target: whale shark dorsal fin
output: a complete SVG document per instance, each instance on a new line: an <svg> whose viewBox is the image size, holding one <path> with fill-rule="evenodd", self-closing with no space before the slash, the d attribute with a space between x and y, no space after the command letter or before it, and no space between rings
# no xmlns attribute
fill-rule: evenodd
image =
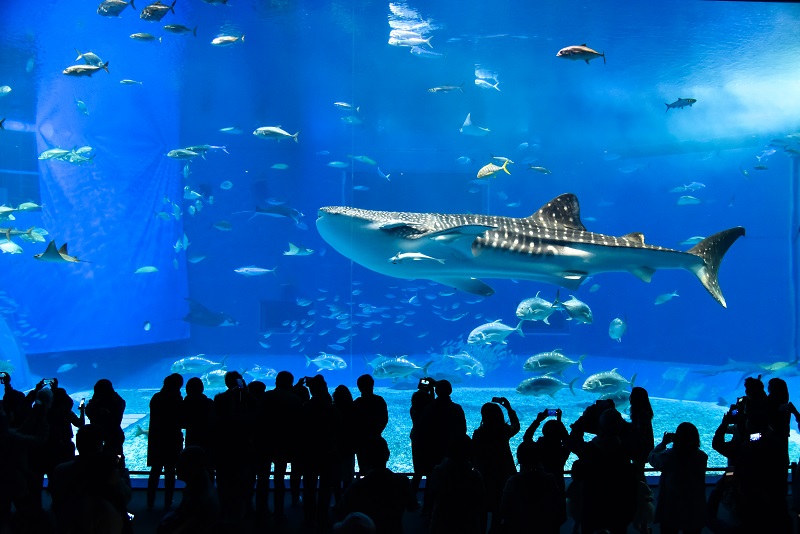
<svg viewBox="0 0 800 534"><path fill-rule="evenodd" d="M571 193L566 193L555 198L546 204L535 213L527 218L533 222L538 226L551 227L558 227L581 231L587 231L580 219L580 207L577 197Z"/></svg>

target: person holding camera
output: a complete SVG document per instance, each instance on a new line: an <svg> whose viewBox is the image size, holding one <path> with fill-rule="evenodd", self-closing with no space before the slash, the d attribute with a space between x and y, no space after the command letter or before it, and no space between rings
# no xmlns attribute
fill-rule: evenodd
<svg viewBox="0 0 800 534"><path fill-rule="evenodd" d="M582 532L594 532L605 529L612 534L626 533L628 524L633 520L637 504L638 478L630 453L623 445L622 436L625 422L620 414L614 407L613 401L598 400L587 408L573 425L569 440L571 450L579 457L573 465L573 481L568 491L570 499L576 498L580 504L579 521ZM595 437L587 442L583 440L585 432L596 433Z"/></svg>
<svg viewBox="0 0 800 534"><path fill-rule="evenodd" d="M491 523L490 532L499 532L501 518L499 511L503 490L509 478L516 473L516 467L509 443L510 439L520 431L520 423L517 415L506 397L494 397L490 403L485 403L481 409L481 422L479 426L473 433L473 463L483 477L486 491L487 512L491 514ZM506 423L500 405L507 411L510 423Z"/></svg>
<svg viewBox="0 0 800 534"><path fill-rule="evenodd" d="M410 415L412 423L412 427L410 432L410 436L414 474L412 480L412 487L415 493L418 491L421 483L422 477L430 475L433 467L426 456L426 449L423 445L420 430L422 415L435 398L434 389L436 381L429 377L419 379L418 390L412 394L411 399Z"/></svg>
<svg viewBox="0 0 800 534"><path fill-rule="evenodd" d="M33 402L26 402L26 395L22 392L14 389L11 384L11 377L9 373L5 372L0 372L0 380L3 386L3 404L8 422L9 428L18 428L24 423Z"/></svg>
<svg viewBox="0 0 800 534"><path fill-rule="evenodd" d="M564 467L571 452L568 445L569 434L561 419L563 410L550 408L538 413L523 435L523 442L534 443L533 437L540 424L550 417L555 417L544 424L542 428L542 436L535 442L538 448L538 457L543 469L554 476L556 482L562 494L566 492L564 473Z"/></svg>
<svg viewBox="0 0 800 534"><path fill-rule="evenodd" d="M705 494L705 475L708 457L700 448L700 438L698 430L692 423L684 422L677 426L675 433L665 432L661 442L655 446L648 457L648 462L656 469L660 470L658 498L655 513L655 522L660 524L660 532L664 534L676 534L680 532L687 534L700 534L705 524L706 501ZM672 443L671 449L666 447Z"/></svg>

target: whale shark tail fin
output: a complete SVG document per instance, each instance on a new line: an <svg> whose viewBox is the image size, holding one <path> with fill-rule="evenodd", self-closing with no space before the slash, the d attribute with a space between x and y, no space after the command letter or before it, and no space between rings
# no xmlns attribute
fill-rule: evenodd
<svg viewBox="0 0 800 534"><path fill-rule="evenodd" d="M699 257L703 260L703 264L692 270L713 298L726 308L726 302L718 282L718 270L724 256L730 247L737 239L745 234L745 229L741 227L735 227L717 233L704 239L686 252Z"/></svg>

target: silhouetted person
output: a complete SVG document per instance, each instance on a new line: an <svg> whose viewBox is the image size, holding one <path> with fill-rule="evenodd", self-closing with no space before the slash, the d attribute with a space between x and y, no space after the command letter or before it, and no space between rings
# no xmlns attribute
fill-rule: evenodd
<svg viewBox="0 0 800 534"><path fill-rule="evenodd" d="M629 403L630 423L624 426L623 441L624 447L628 450L639 479L636 511L633 521L635 528L640 532L644 534L648 532L648 525L653 519L653 496L645 477L644 470L650 453L655 445L652 426L653 412L647 391L640 387L633 387L629 396Z"/></svg>
<svg viewBox="0 0 800 534"><path fill-rule="evenodd" d="M73 534L84 533L107 533L112 534L125 532L128 519L126 507L131 497L131 488L126 482L121 471L120 458L104 450L103 430L90 424L78 430L76 442L79 455L74 460L60 464L55 470L49 481L49 487L52 498L52 509L60 532Z"/></svg>
<svg viewBox="0 0 800 534"><path fill-rule="evenodd" d="M502 519L502 531L506 534L527 534L531 533L558 534L561 526L567 520L565 496L553 475L545 470L541 461L541 446L530 441L524 441L517 447L517 456L520 467L520 472L511 476L506 483L501 499L500 512Z"/></svg>
<svg viewBox="0 0 800 534"><path fill-rule="evenodd" d="M299 448L298 448L291 463L290 484L291 500L292 506L297 506L300 502L300 491L303 469L302 463L303 457ZM293 386L292 391L300 399L303 404L310 399L310 393L308 388L306 382L309 377L300 377Z"/></svg>
<svg viewBox="0 0 800 534"><path fill-rule="evenodd" d="M350 391L345 385L338 385L332 395L334 409L336 414L335 431L335 441L336 455L333 485L333 493L335 504L339 503L343 493L354 480L355 472L355 460L357 436L356 424L354 410L354 401Z"/></svg>
<svg viewBox="0 0 800 534"><path fill-rule="evenodd" d="M773 378L768 381L768 394L767 398L769 414L769 424L775 433L775 436L784 451L781 454L785 453L785 461L788 466L789 463L788 448L788 440L790 433L792 415L794 415L796 420L800 423L800 413L790 401L788 387L785 381L779 378Z"/></svg>
<svg viewBox="0 0 800 534"><path fill-rule="evenodd" d="M520 423L517 415L506 398L502 397L496 399L499 403L492 402L484 404L481 409L481 424L474 430L472 438L472 451L475 467L482 473L486 494L486 502L487 510L491 515L491 523L490 532L498 532L500 523L500 517L499 510L501 497L508 478L517 472L509 443L510 439L520 431ZM510 422L506 423L501 409L501 405L507 410Z"/></svg>
<svg viewBox="0 0 800 534"><path fill-rule="evenodd" d="M545 422L542 428L542 436L536 441L538 456L544 470L553 476L562 493L566 493L564 474L564 467L570 454L568 442L569 433L561 420L562 413L561 409L556 409L556 419ZM550 416L547 409L539 413L531 424L526 430L523 437L523 442L534 443L533 436L541 423Z"/></svg>
<svg viewBox="0 0 800 534"><path fill-rule="evenodd" d="M332 491L332 483L336 454L333 441L335 433L335 415L332 401L324 377L320 374L305 380L312 398L303 404L301 421L304 437L301 442L302 452L303 484L303 511L306 526L312 528L325 528L328 524L328 515Z"/></svg>
<svg viewBox="0 0 800 534"><path fill-rule="evenodd" d="M195 446L188 446L180 453L177 464L177 478L185 483L180 504L163 518L158 527L157 534L215 534L221 530L218 524L220 513L220 506L216 490L209 476L208 456L202 448Z"/></svg>
<svg viewBox="0 0 800 534"><path fill-rule="evenodd" d="M429 496L432 508L430 527L430 534L448 534L452 533L469 534L482 534L486 532L487 518L486 494L483 477L470 461L472 440L466 434L451 441L445 459L433 469L426 486L426 492Z"/></svg>
<svg viewBox="0 0 800 534"><path fill-rule="evenodd" d="M597 435L589 442L584 442L583 437L588 421L582 422L580 417L572 426L570 446L579 459L573 464L573 482L579 482L581 508L580 515L581 532L593 532L606 528L611 534L626 533L628 524L632 521L635 512L638 486L638 477L627 450L623 446L621 437L624 421L616 409L611 408L602 412L597 421ZM596 404L586 410L596 409Z"/></svg>
<svg viewBox="0 0 800 534"><path fill-rule="evenodd" d="M106 379L100 379L95 383L93 396L86 405L85 414L93 426L101 432L104 444L103 450L111 455L120 456L124 462L123 444L125 437L121 425L126 403L124 399L115 391L110 380Z"/></svg>
<svg viewBox="0 0 800 534"><path fill-rule="evenodd" d="M365 476L353 482L344 495L342 501L343 513L362 512L371 518L376 526L376 534L399 534L403 532L402 516L405 511L416 510L417 502L409 481L405 475L393 473L386 466L390 456L390 452L385 440L379 437L371 439L371 443L365 444L361 471Z"/></svg>
<svg viewBox="0 0 800 534"><path fill-rule="evenodd" d="M197 377L192 377L186 383L185 389L186 395L182 402L183 412L182 426L186 431L185 441L186 447L195 446L202 448L206 453L207 460L212 454L212 419L214 407L213 401L204 394L204 386L202 380Z"/></svg>
<svg viewBox="0 0 800 534"><path fill-rule="evenodd" d="M665 433L662 440L649 455L649 463L660 472L658 497L655 514L655 522L660 524L660 533L665 534L676 534L680 531L686 534L700 534L705 524L706 505L705 490L705 475L708 457L700 448L700 439L698 429L690 423L684 422L677 426L676 433ZM669 443L673 444L671 449L666 448Z"/></svg>
<svg viewBox="0 0 800 534"><path fill-rule="evenodd" d="M231 370L225 374L226 391L218 394L214 397L214 453L212 458L216 472L217 489L220 501L222 518L232 524L241 524L250 505L247 501L254 485L255 473L253 462L253 426L256 419L253 404L245 383L240 373Z"/></svg>
<svg viewBox="0 0 800 534"><path fill-rule="evenodd" d="M458 404L454 403L450 397L452 393L452 386L448 380L439 380L435 385L436 399L430 404L422 415L418 436L423 456L431 467L437 465L443 461L450 441L467 433L466 418L462 407ZM431 504L426 492L422 511L423 515L429 515L431 510Z"/></svg>
<svg viewBox="0 0 800 534"><path fill-rule="evenodd" d="M266 467L274 466L274 509L275 521L279 524L284 521L285 480L287 469L287 464L291 463L293 473L297 470L298 479L300 470L296 462L301 430L300 426L301 410L303 402L294 392L293 383L294 379L291 373L287 371L280 371L275 378L275 388L265 393L263 417L260 424L266 425L269 431L265 446L267 455ZM268 487L257 487L257 498L266 499L268 495Z"/></svg>
<svg viewBox="0 0 800 534"><path fill-rule="evenodd" d="M333 530L334 534L375 534L376 530L375 524L371 518L360 512L354 512L349 514L340 522L333 524Z"/></svg>
<svg viewBox="0 0 800 534"><path fill-rule="evenodd" d="M0 375L0 380L3 386L3 403L5 411L7 415L8 424L10 428L19 428L26 419L32 403L26 401L26 395L22 392L14 389L11 384L11 375L3 371Z"/></svg>
<svg viewBox="0 0 800 534"><path fill-rule="evenodd" d="M353 402L354 428L356 432L357 456L361 465L361 457L367 444L376 442L373 438L381 437L383 431L388 423L388 410L385 400L380 396L374 394L374 378L368 374L363 374L357 380L357 386L361 395Z"/></svg>
<svg viewBox="0 0 800 534"><path fill-rule="evenodd" d="M35 388L26 396L32 403L32 407L28 414L26 421L17 429L22 433L29 436L46 436L44 442L28 447L26 451L28 466L28 474L26 481L30 488L30 501L23 504L24 509L29 510L40 511L42 507L42 493L44 474L56 467L51 464L51 456L48 446L50 438L50 412L53 402L53 394L49 382L40 381Z"/></svg>
<svg viewBox="0 0 800 534"><path fill-rule="evenodd" d="M414 474L412 480L412 487L416 493L419 488L423 476L430 475L434 466L425 455L427 449L421 444L422 439L419 435L421 431L422 421L422 415L435 398L434 387L436 382L432 378L427 377L420 379L418 385L418 390L412 394L411 399L410 415L412 422L412 428L410 432L411 449Z"/></svg>
<svg viewBox="0 0 800 534"><path fill-rule="evenodd" d="M42 426L40 435L28 435L9 427L9 419L3 409L4 403L0 403L0 474L0 532L7 532L11 525L12 517L12 503L17 510L17 518L24 522L37 515L41 515L41 511L31 508L32 497L31 493L32 489L28 481L31 476L28 460L28 450L42 445L47 437L47 428Z"/></svg>
<svg viewBox="0 0 800 534"><path fill-rule="evenodd" d="M268 500L267 496L270 484L270 460L267 444L270 438L271 430L266 422L265 404L266 384L257 380L249 382L247 388L251 398L254 414L254 422L252 430L253 438L253 464L255 471L255 494L256 498L255 503L256 525L262 528L266 523L269 513ZM248 502L252 501L252 495L248 495Z"/></svg>
<svg viewBox="0 0 800 534"><path fill-rule="evenodd" d="M147 508L151 510L154 505L160 476L163 468L164 474L164 507L168 508L172 507L176 476L175 471L178 457L183 447L183 435L181 427L183 412L181 389L183 385L183 378L180 374L174 373L164 378L162 389L154 394L149 404L150 412L150 420L147 449L147 464L150 468L147 486Z"/></svg>

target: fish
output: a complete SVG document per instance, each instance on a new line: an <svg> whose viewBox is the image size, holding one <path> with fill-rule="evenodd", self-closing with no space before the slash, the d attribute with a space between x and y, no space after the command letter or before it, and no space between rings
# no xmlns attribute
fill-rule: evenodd
<svg viewBox="0 0 800 534"><path fill-rule="evenodd" d="M471 164L473 160L470 158L466 156L461 156L456 159L457 164L464 165Z"/></svg>
<svg viewBox="0 0 800 534"><path fill-rule="evenodd" d="M270 269L263 268L255 266L246 266L235 269L234 272L250 277L251 276L258 276L270 273L277 276L276 271L277 267Z"/></svg>
<svg viewBox="0 0 800 534"><path fill-rule="evenodd" d="M231 231L233 228L232 224L229 221L221 220L212 224L212 227L220 231Z"/></svg>
<svg viewBox="0 0 800 534"><path fill-rule="evenodd" d="M377 162L373 159L367 156L361 155L356 155L356 156L347 154L347 157L353 159L353 160L372 165L377 165Z"/></svg>
<svg viewBox="0 0 800 534"><path fill-rule="evenodd" d="M528 358L523 365L523 371L532 372L546 375L549 374L560 374L565 370L574 365L577 365L580 372L584 374L584 371L582 363L586 356L585 354L580 357L578 361L572 360L563 355L560 349L554 349L553 351L540 353Z"/></svg>
<svg viewBox="0 0 800 534"><path fill-rule="evenodd" d="M225 375L229 372L225 369L213 369L215 370L208 371L202 374L200 378L206 387L210 389L219 388L225 387Z"/></svg>
<svg viewBox="0 0 800 534"><path fill-rule="evenodd" d="M330 354L324 352L320 352L320 355L312 359L308 356L306 356L306 367L309 367L312 363L317 366L319 371L326 370L341 370L347 368L347 364L344 359L339 356Z"/></svg>
<svg viewBox="0 0 800 534"><path fill-rule="evenodd" d="M356 107L350 103L340 101L338 102L334 102L334 107L351 112L359 113L361 107Z"/></svg>
<svg viewBox="0 0 800 534"><path fill-rule="evenodd" d="M415 47L424 44L431 48L433 48L430 42L433 36L425 39L420 36L412 36L410 37L402 38L392 37L391 36L387 43L393 46L404 47Z"/></svg>
<svg viewBox="0 0 800 534"><path fill-rule="evenodd" d="M89 115L89 112L87 107L85 103L81 100L80 100L76 97L74 97L74 99L76 106L80 112L87 116Z"/></svg>
<svg viewBox="0 0 800 534"><path fill-rule="evenodd" d="M403 253L399 252L394 256L387 260L395 264L400 263L405 260L419 261L426 260L436 261L444 265L445 260L431 257L424 254L413 252L409 252Z"/></svg>
<svg viewBox="0 0 800 534"><path fill-rule="evenodd" d="M199 153L190 150L184 149L176 149L174 150L170 150L165 156L175 159L184 160L190 160L200 155Z"/></svg>
<svg viewBox="0 0 800 534"><path fill-rule="evenodd" d="M197 354L199 355L186 357L175 361L171 366L171 373L188 374L202 374L212 369L225 367L227 356L223 358L221 362L216 362L204 357L204 354Z"/></svg>
<svg viewBox="0 0 800 534"><path fill-rule="evenodd" d="M630 382L617 372L617 367L612 370L593 374L586 378L585 382L582 386L582 390L590 393L599 394L613 394L623 390L628 387L632 388L637 375L633 375Z"/></svg>
<svg viewBox="0 0 800 534"><path fill-rule="evenodd" d="M308 248L296 246L292 242L288 243L289 249L288 251L284 251L282 255L291 256L307 256L313 254L313 250Z"/></svg>
<svg viewBox="0 0 800 534"><path fill-rule="evenodd" d="M23 236L31 236L37 228L32 226L27 230L19 230L12 227L0 228L0 235L4 235L7 241L11 241L12 237ZM18 207L18 211L20 211Z"/></svg>
<svg viewBox="0 0 800 534"><path fill-rule="evenodd" d="M214 312L197 302L189 298L186 298L190 308L189 312L183 317L183 321L198 325L211 327L238 326L239 322L229 315L223 312Z"/></svg>
<svg viewBox="0 0 800 534"><path fill-rule="evenodd" d="M332 161L327 164L327 166L340 169L346 168L350 165L348 163L339 161Z"/></svg>
<svg viewBox="0 0 800 534"><path fill-rule="evenodd" d="M762 363L736 361L728 358L726 364L710 366L710 369L692 369L691 372L706 376L714 376L729 372L735 372L744 373L745 375L752 374L757 374L763 370Z"/></svg>
<svg viewBox="0 0 800 534"><path fill-rule="evenodd" d="M590 292L595 292L599 290L601 286L598 284L593 284L589 289Z"/></svg>
<svg viewBox="0 0 800 534"><path fill-rule="evenodd" d="M510 161L505 161L502 166L498 166L492 163L486 165L479 170L476 177L479 179L486 178L493 176L498 172L502 170L507 174L511 174L507 167Z"/></svg>
<svg viewBox="0 0 800 534"><path fill-rule="evenodd" d="M386 174L382 172L380 168L376 166L376 171L379 177L386 179L388 181L390 181L390 174Z"/></svg>
<svg viewBox="0 0 800 534"><path fill-rule="evenodd" d="M157 267L153 266L144 266L137 268L134 272L134 274L153 273L158 271Z"/></svg>
<svg viewBox="0 0 800 534"><path fill-rule="evenodd" d="M138 33L131 34L130 37L132 39L144 42L155 41L163 42L161 37L157 37L149 33L141 32L136 32Z"/></svg>
<svg viewBox="0 0 800 534"><path fill-rule="evenodd" d="M279 126L264 126L256 129L253 133L254 136L264 139L272 139L279 141L286 139L293 139L297 144L299 132L297 132L293 135L284 130Z"/></svg>
<svg viewBox="0 0 800 534"><path fill-rule="evenodd" d="M477 376L482 378L485 377L485 370L483 364L474 357L465 351L460 353L447 356L456 362L457 365L456 370L467 370L466 374Z"/></svg>
<svg viewBox="0 0 800 534"><path fill-rule="evenodd" d="M422 376L428 376L428 368L433 362L429 362L421 367L408 360L403 357L396 357L394 358L387 358L382 361L373 367L372 376L376 379L380 379L393 378L391 379L403 378L420 371Z"/></svg>
<svg viewBox="0 0 800 534"><path fill-rule="evenodd" d="M497 81L493 84L492 84L484 79L478 78L474 80L475 85L483 89L493 89L500 92L499 85L499 81Z"/></svg>
<svg viewBox="0 0 800 534"><path fill-rule="evenodd" d="M661 294L657 296L654 302L655 305L659 305L667 302L678 296L677 289L671 293L667 293Z"/></svg>
<svg viewBox="0 0 800 534"><path fill-rule="evenodd" d="M272 368L268 368L262 367L258 365L255 365L245 371L246 374L257 380L274 380L278 373L276 369Z"/></svg>
<svg viewBox="0 0 800 534"><path fill-rule="evenodd" d="M527 396L535 396L548 395L554 398L556 392L564 388L569 388L570 392L575 395L574 388L574 384L578 378L577 377L568 383L562 381L548 375L536 377L525 379L517 386L516 390L519 394Z"/></svg>
<svg viewBox="0 0 800 534"><path fill-rule="evenodd" d="M180 24L171 24L169 25L165 25L163 28L165 31L176 34L181 34L192 33L196 38L197 25L192 29Z"/></svg>
<svg viewBox="0 0 800 534"><path fill-rule="evenodd" d="M102 66L86 65L74 65L66 68L62 73L65 75L79 77L83 76L87 76L91 77L93 74L99 70L105 70L108 74L109 70L108 67L109 63L106 63Z"/></svg>
<svg viewBox="0 0 800 534"><path fill-rule="evenodd" d="M590 232L581 224L579 202L574 194L566 193L553 199L532 215L524 218L469 214L448 214L376 211L340 206L323 207L318 210L317 229L323 239L342 255L375 272L402 279L426 279L476 295L489 296L495 292L480 277L540 281L576 290L588 276L603 272L628 271L647 283L658 269L681 269L693 272L715 301L725 308L726 303L718 282L718 271L724 255L735 241L746 233L744 227L733 227L710 236L685 252L644 243L644 235L636 232L619 237ZM410 250L446 260L444 265L434 262L414 262L395 265L385 261L399 250Z"/></svg>
<svg viewBox="0 0 800 534"><path fill-rule="evenodd" d="M447 93L457 91L464 92L463 87L464 83L458 85L446 85L434 87L427 89L427 92L434 93Z"/></svg>
<svg viewBox="0 0 800 534"><path fill-rule="evenodd" d="M471 113L468 114L460 130L459 130L462 134L481 137L486 135L490 133L490 129L473 125L471 118Z"/></svg>
<svg viewBox="0 0 800 534"><path fill-rule="evenodd" d="M22 247L12 241L8 239L2 239L0 242L0 250L4 253L15 254L19 254L23 252Z"/></svg>
<svg viewBox="0 0 800 534"><path fill-rule="evenodd" d="M290 167L288 166L290 165L282 163L279 163L272 165L270 168L277 170L286 170Z"/></svg>
<svg viewBox="0 0 800 534"><path fill-rule="evenodd" d="M145 321L143 324L143 329L146 331L150 331L152 327L152 325L150 321Z"/></svg>
<svg viewBox="0 0 800 534"><path fill-rule="evenodd" d="M140 16L141 19L152 22L158 22L170 11L175 14L174 8L176 0L170 5L162 4L160 0L157 1L147 6L141 11Z"/></svg>
<svg viewBox="0 0 800 534"><path fill-rule="evenodd" d="M558 292L553 303L540 297L538 290L534 297L522 300L518 305L516 311L516 316L522 320L533 321L542 321L549 326L549 316L559 308L559 299Z"/></svg>
<svg viewBox="0 0 800 534"><path fill-rule="evenodd" d="M516 327L511 327L504 324L499 320L484 324L472 330L468 336L467 343L472 344L487 344L497 343L506 344L506 338L511 334L515 332L524 337L521 328L523 321L520 321Z"/></svg>
<svg viewBox="0 0 800 534"><path fill-rule="evenodd" d="M4 124L6 120L5 116L4 118L0 119L0 130L5 130Z"/></svg>
<svg viewBox="0 0 800 534"><path fill-rule="evenodd" d="M229 46L239 41L244 42L245 37L244 35L238 36L222 35L217 37L212 40L211 44L215 46Z"/></svg>
<svg viewBox="0 0 800 534"><path fill-rule="evenodd" d="M593 315L589 306L572 295L570 295L570 299L559 303L559 309L566 311L569 317L567 320L574 320L580 324L591 324L593 321Z"/></svg>
<svg viewBox="0 0 800 534"><path fill-rule="evenodd" d="M104 63L98 55L90 51L85 53L81 53L77 48L76 50L78 56L75 61L77 61L82 59L86 64L94 66L103 67Z"/></svg>
<svg viewBox="0 0 800 534"><path fill-rule="evenodd" d="M136 10L133 0L126 2L122 0L105 0L98 6L97 13L102 16L114 17L118 17L123 10L129 5Z"/></svg>
<svg viewBox="0 0 800 534"><path fill-rule="evenodd" d="M143 435L149 439L149 426L148 428L144 428L140 425L136 425L136 427L133 432L133 438L135 438Z"/></svg>
<svg viewBox="0 0 800 534"><path fill-rule="evenodd" d="M284 217L292 219L297 224L301 224L300 218L303 217L303 213L296 209L283 204L276 205L271 205L267 207L256 207L256 213L258 214L276 217Z"/></svg>
<svg viewBox="0 0 800 534"><path fill-rule="evenodd" d="M688 195L685 195L680 197L677 201L677 205L693 205L700 204L702 201L696 197Z"/></svg>
<svg viewBox="0 0 800 534"><path fill-rule="evenodd" d="M610 400L614 402L614 405L617 411L621 413L624 411L629 411L630 405L630 391L623 390L613 393L608 393L600 395L599 400Z"/></svg>
<svg viewBox="0 0 800 534"><path fill-rule="evenodd" d="M218 130L222 133L230 134L235 135L242 134L243 130L237 126L233 126L231 127L227 127L221 128Z"/></svg>
<svg viewBox="0 0 800 534"><path fill-rule="evenodd" d="M79 365L76 363L68 363L60 365L57 369L55 373L64 373L69 371L77 367Z"/></svg>
<svg viewBox="0 0 800 534"><path fill-rule="evenodd" d="M611 321L609 328L609 337L614 340L621 342L621 339L627 329L627 321L618 317Z"/></svg>
<svg viewBox="0 0 800 534"><path fill-rule="evenodd" d="M361 125L363 124L363 120L358 117L354 115L349 115L351 116L346 116L341 118L341 120L347 124L354 125Z"/></svg>
<svg viewBox="0 0 800 534"><path fill-rule="evenodd" d="M59 248L57 248L54 240L51 240L44 252L34 255L35 259L46 262L59 263L72 263L87 262L85 260L81 260L74 256L69 256L67 249L67 244L65 243Z"/></svg>
<svg viewBox="0 0 800 534"><path fill-rule="evenodd" d="M586 44L582 44L580 45L575 45L566 47L559 50L556 56L562 58L570 60L584 60L588 65L591 60L601 56L605 65L606 63L606 58L604 53L600 53L586 46Z"/></svg>
<svg viewBox="0 0 800 534"><path fill-rule="evenodd" d="M670 104L665 102L666 109L665 113L672 109L680 109L686 107L691 107L698 100L691 98L678 98L676 101Z"/></svg>
<svg viewBox="0 0 800 534"><path fill-rule="evenodd" d="M135 80L129 79L122 79L124 80L120 80L120 84L125 85L141 85L144 83L143 82Z"/></svg>
<svg viewBox="0 0 800 534"><path fill-rule="evenodd" d="M232 189L233 185L233 183L229 181L224 181L219 185L220 189L224 190L228 190Z"/></svg>
<svg viewBox="0 0 800 534"><path fill-rule="evenodd" d="M540 166L535 166L531 164L529 164L529 170L534 170L532 171L538 172L542 174L552 174L552 172L548 169L544 167Z"/></svg>

